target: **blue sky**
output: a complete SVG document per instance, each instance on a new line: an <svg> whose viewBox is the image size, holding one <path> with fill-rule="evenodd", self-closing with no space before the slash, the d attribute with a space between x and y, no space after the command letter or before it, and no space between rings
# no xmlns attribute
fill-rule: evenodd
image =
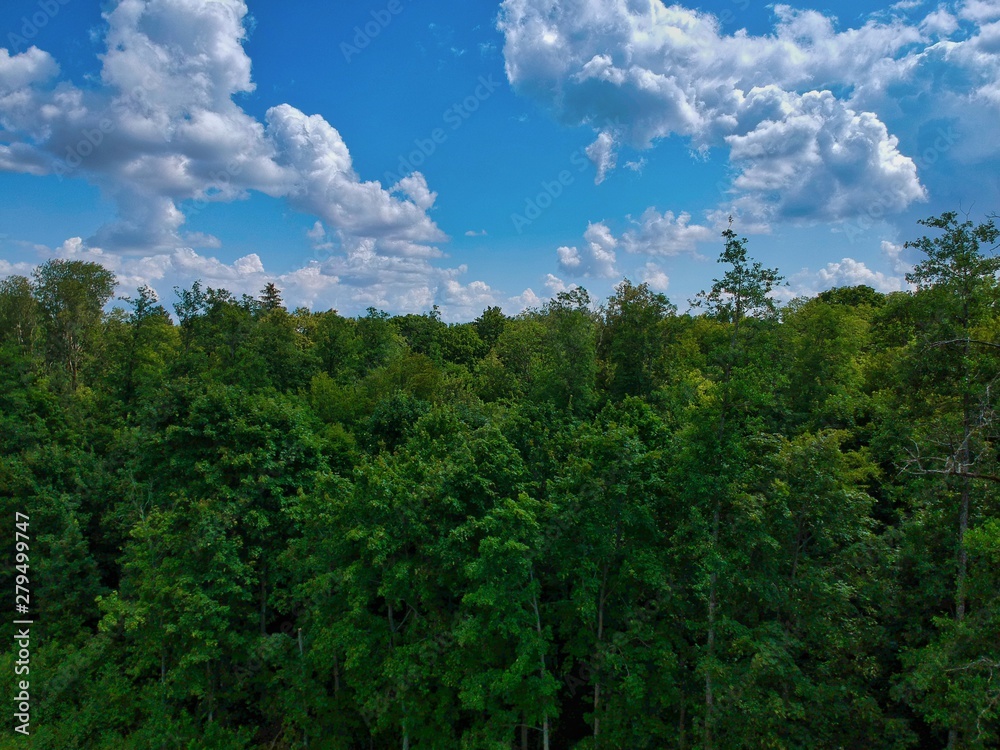
<svg viewBox="0 0 1000 750"><path fill-rule="evenodd" d="M664 292L681 307L715 276L720 233L731 214L757 256L789 277L786 297L855 282L900 290L912 258L902 244L920 233L915 220L947 210L967 210L976 219L1000 207L1000 4L983 0L876 2L765 4L744 0L665 6L656 0L363 1L324 4L229 0L13 0L5 5L0 43L0 274L25 273L51 256L97 260L118 273L124 295L145 282L171 303L173 287L195 281L250 294L275 280L290 304L357 314L370 305L394 312L425 311L437 303L447 320L468 320L493 303L513 314L577 284L603 299L624 275Z"/></svg>

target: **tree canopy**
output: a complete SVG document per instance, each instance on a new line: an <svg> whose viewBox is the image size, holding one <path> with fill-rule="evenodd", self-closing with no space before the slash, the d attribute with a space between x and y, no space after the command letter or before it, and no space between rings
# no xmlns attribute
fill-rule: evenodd
<svg viewBox="0 0 1000 750"><path fill-rule="evenodd" d="M886 294L858 285L779 305L781 274L757 261L732 225L723 233L720 275L682 315L666 296L625 278L603 303L577 287L514 317L493 306L469 323L448 324L436 309L409 315L288 310L275 283L248 297L194 283L167 306L146 286L110 307L117 279L97 264L57 260L0 282L0 495L8 524L21 512L31 518L33 748L46 749L511 748L534 750L617 748L991 748L1000 744L1000 421L1000 291L996 225L947 214L922 221L923 236L908 242L910 290ZM0 654L0 697L16 697L15 656ZM21 572L8 554L0 572L10 592ZM27 746L7 733L0 748ZM10 618L0 626L9 643L14 633Z"/></svg>

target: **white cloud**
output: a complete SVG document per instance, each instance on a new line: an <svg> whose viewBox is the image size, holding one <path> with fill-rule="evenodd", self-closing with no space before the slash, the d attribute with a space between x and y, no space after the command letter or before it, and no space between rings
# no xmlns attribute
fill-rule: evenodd
<svg viewBox="0 0 1000 750"><path fill-rule="evenodd" d="M882 241L881 246L881 250L883 255L886 259L893 273L899 277L903 277L912 271L913 266L903 259L904 246L888 241Z"/></svg>
<svg viewBox="0 0 1000 750"><path fill-rule="evenodd" d="M440 253L426 243L447 239L425 212L436 200L436 194L429 191L423 175L415 173L401 180L393 189L404 192L412 200L402 201L395 198L376 181L362 182L354 171L349 152L339 133L319 115L308 116L286 103L272 108L267 112L268 136L276 147L275 162L290 169L296 176L288 192L288 201L302 210L319 216L330 226L351 237L369 237L383 241L393 254L433 257Z"/></svg>
<svg viewBox="0 0 1000 750"><path fill-rule="evenodd" d="M5 277L13 275L17 275L29 277L34 267L32 264L25 262L15 262L13 263L0 258L0 277Z"/></svg>
<svg viewBox="0 0 1000 750"><path fill-rule="evenodd" d="M701 242L713 241L718 237L717 232L708 227L690 224L692 216L684 211L676 217L670 210L661 215L655 208L649 207L637 221L629 217L633 227L622 235L622 245L627 252L632 253L659 256L673 256L685 253L695 253L697 244Z"/></svg>
<svg viewBox="0 0 1000 750"><path fill-rule="evenodd" d="M942 37L947 37L957 31L959 27L958 20L945 7L941 7L936 10L924 18L920 25L921 31L927 34L936 35Z"/></svg>
<svg viewBox="0 0 1000 750"><path fill-rule="evenodd" d="M529 309L538 309L544 305L545 300L537 295L531 288L527 288L519 295L509 298L502 306L505 313L509 315L514 315Z"/></svg>
<svg viewBox="0 0 1000 750"><path fill-rule="evenodd" d="M436 201L438 193L430 191L423 173L415 172L403 178L392 188L392 192L401 192L407 196L416 206L425 211L430 209Z"/></svg>
<svg viewBox="0 0 1000 750"><path fill-rule="evenodd" d="M829 92L813 92L798 96L772 88L751 91L748 101L758 100L749 106L780 110L781 119L765 119L747 134L726 136L732 160L743 165L742 172L733 182L738 194L735 204L751 215L766 207L764 216L834 221L849 216L863 215L875 203L892 213L900 212L913 202L926 200L926 192L919 182L915 163L898 152L898 142L874 114L853 112Z"/></svg>
<svg viewBox="0 0 1000 750"><path fill-rule="evenodd" d="M317 220L311 229L307 230L306 235L309 239L315 243L318 242L322 242L326 237L326 231L321 221Z"/></svg>
<svg viewBox="0 0 1000 750"><path fill-rule="evenodd" d="M849 258L845 258L835 263L830 263L816 275L822 289L843 286L868 285L879 291L885 292L898 291L904 288L903 280L898 277L888 276L882 272L870 270L865 263Z"/></svg>
<svg viewBox="0 0 1000 750"><path fill-rule="evenodd" d="M49 54L35 47L31 47L26 52L12 57L7 49L0 48L0 95L6 94L20 90L32 85L43 83L59 74L59 66Z"/></svg>
<svg viewBox="0 0 1000 750"><path fill-rule="evenodd" d="M874 270L863 262L852 258L844 258L837 262L830 262L823 268L815 272L804 270L790 277L790 296L813 296L822 291L836 287L866 285L884 293L899 291L907 288L903 276L889 275L883 272Z"/></svg>
<svg viewBox="0 0 1000 750"><path fill-rule="evenodd" d="M985 108L1000 102L1000 59L995 56L990 28L984 26L967 41L939 42L958 27L953 15L945 8L932 10L916 23L897 13L874 15L859 27L841 31L832 16L776 4L774 33L762 36L723 33L719 19L708 13L655 0L504 0L500 20L508 78L517 91L542 103L562 122L593 126L599 135L590 150L600 182L613 165L611 144L621 142L642 150L673 134L688 137L696 154L712 146L727 145L734 174L730 201L722 210L754 209L754 220L840 221L858 217L876 200L890 213L900 212L926 195L915 164L877 112L884 110L898 121L915 122L900 111L900 91L912 91L924 123L939 116L945 98L953 116L963 111L985 119ZM958 17L982 24L1000 15L997 4L969 0L958 7ZM913 11L917 3L897 4L895 11ZM614 122L614 139L601 123ZM943 77L941 64L954 71Z"/></svg>
<svg viewBox="0 0 1000 750"><path fill-rule="evenodd" d="M583 260L579 252L576 247L562 246L557 249L557 255L559 264L563 271L568 273L577 274L582 273Z"/></svg>
<svg viewBox="0 0 1000 750"><path fill-rule="evenodd" d="M550 273L546 275L546 279L544 285L550 292L553 296L563 292L567 292L578 287L578 285L572 283L568 284L558 277Z"/></svg>
<svg viewBox="0 0 1000 750"><path fill-rule="evenodd" d="M560 269L567 274L578 277L612 278L618 273L615 267L617 241L605 223L590 223L584 234L585 244L582 251L574 247L563 246L556 250Z"/></svg>
<svg viewBox="0 0 1000 750"><path fill-rule="evenodd" d="M607 174L616 167L617 155L615 138L613 134L607 131L603 131L598 134L597 139L584 151L596 168L595 184L601 184L605 179Z"/></svg>
<svg viewBox="0 0 1000 750"><path fill-rule="evenodd" d="M959 7L958 13L961 18L978 23L1000 19L1000 6L993 0L965 0Z"/></svg>
<svg viewBox="0 0 1000 750"><path fill-rule="evenodd" d="M466 321L474 318L487 308L498 304L499 300L498 292L482 281L473 281L465 286L455 279L450 278L444 280L441 287L439 298L447 310L448 320L461 321Z"/></svg>
<svg viewBox="0 0 1000 750"><path fill-rule="evenodd" d="M99 86L80 89L67 82L51 84L59 69L52 57L34 48L16 56L0 49L0 123L9 141L0 147L0 170L85 178L99 187L118 204L118 220L99 229L89 243L113 251L170 253L188 243L180 231L187 214L216 202L243 199L251 189L286 199L295 208L318 217L333 231L350 241L373 240L387 254L430 258L441 254L433 245L448 239L427 214L436 197L418 172L388 188L357 175L348 149L338 131L319 115L309 116L286 103L270 108L263 123L248 115L232 98L254 90L250 60L243 48L247 8L243 0L122 0L104 14L107 25Z"/></svg>
<svg viewBox="0 0 1000 750"><path fill-rule="evenodd" d="M245 294L256 296L266 283L273 282L280 288L288 307L335 308L348 315L359 314L369 306L402 313L427 311L437 303L444 319L451 321L472 319L488 306L500 303L501 295L482 280L462 281L468 270L464 265L454 268L436 268L425 258L380 255L375 249L376 241L368 239L343 247L340 253L326 253L323 261L312 260L303 266L281 274L268 270L263 259L253 252L228 263L189 247L179 247L171 252L136 257L123 255L92 246L80 237L72 237L56 248L34 246L40 261L54 257L99 263L117 275L120 294L132 294L138 286L147 285L154 289L162 300L170 300L174 286L189 287L196 279L213 288L224 288L237 295ZM33 266L27 263L13 264L0 259L0 276L12 273L30 274ZM318 239L325 237L321 225L309 232Z"/></svg>
<svg viewBox="0 0 1000 750"><path fill-rule="evenodd" d="M672 257L686 253L700 258L696 251L698 243L717 240L718 233L715 229L691 223L691 215L685 212L676 216L670 211L660 214L655 207L650 207L637 219L628 216L630 227L618 238L604 222L589 224L584 236L585 243L581 246L561 246L556 251L559 268L562 273L572 277L612 278L619 277L616 252L619 247L631 254L660 257ZM648 262L640 270L641 279L656 291L666 291L670 282L668 275L655 262ZM555 275L548 274L545 286L554 294L574 288Z"/></svg>
<svg viewBox="0 0 1000 750"><path fill-rule="evenodd" d="M189 232L183 234L182 239L184 243L193 247L208 249L217 249L222 247L221 240L213 235L200 232Z"/></svg>
<svg viewBox="0 0 1000 750"><path fill-rule="evenodd" d="M83 178L98 186L117 205L117 218L87 239L77 238L51 253L97 260L116 273L126 290L142 283L187 284L199 277L237 293L256 293L268 279L287 286L289 304L334 304L350 312L370 304L392 310L422 311L436 302L456 311L496 295L482 282L459 283L466 268L438 268L429 261L442 255L437 245L449 239L428 215L438 197L418 171L389 186L359 176L342 135L320 115L309 115L288 104L276 104L260 122L235 103L234 96L255 90L245 47L247 7L243 0L121 0L103 14L107 25L99 83L83 89L58 80L59 66L49 54L35 48L14 56L0 49L0 127L6 136L0 150L0 170ZM208 234L182 231L188 217L217 203L245 199L251 190L286 200L292 207L319 219L307 233L318 259L284 275L268 274L261 258L253 253L228 264L197 252L193 248L219 249L220 240Z"/></svg>
<svg viewBox="0 0 1000 750"><path fill-rule="evenodd" d="M663 293L668 290L670 282L669 276L655 263L649 262L641 270L641 280L645 283L654 291Z"/></svg>

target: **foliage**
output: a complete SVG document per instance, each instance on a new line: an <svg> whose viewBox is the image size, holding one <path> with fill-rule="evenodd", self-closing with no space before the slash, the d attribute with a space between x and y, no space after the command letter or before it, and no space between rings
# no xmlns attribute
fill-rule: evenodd
<svg viewBox="0 0 1000 750"><path fill-rule="evenodd" d="M116 279L97 264L50 260L30 276L0 280L0 507L31 516L33 748L53 748L468 748L988 748L1000 743L1000 487L998 401L1000 335L995 226L947 214L921 222L928 235L908 244L911 290L886 295L860 285L778 305L779 273L755 260L731 225L723 234L722 273L682 316L664 295L625 279L601 306L579 287L511 318L493 306L471 323L446 324L437 311L395 316L373 309L358 318L286 307L275 284L251 298L196 284L178 291L172 314L146 286L109 308ZM16 696L13 656L0 656L0 699ZM8 555L0 572L8 591L22 574ZM8 732L0 748L21 746Z"/></svg>

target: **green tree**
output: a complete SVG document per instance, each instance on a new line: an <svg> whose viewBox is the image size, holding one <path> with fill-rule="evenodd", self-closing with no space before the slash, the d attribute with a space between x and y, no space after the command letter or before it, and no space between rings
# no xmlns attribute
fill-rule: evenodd
<svg viewBox="0 0 1000 750"><path fill-rule="evenodd" d="M492 306L484 310L483 312L473 323L479 337L489 350L495 345L510 319L503 313L500 307Z"/></svg>
<svg viewBox="0 0 1000 750"><path fill-rule="evenodd" d="M770 293L783 281L777 271L749 258L745 238L739 238L731 224L723 233L725 247L718 260L729 267L723 277L714 281L711 290L699 294L691 305L704 308L709 316L723 325L728 339L719 347L717 356L721 366L716 395L708 404L708 412L701 416L700 438L692 434L692 441L706 440L707 455L702 455L703 465L713 467L703 480L694 482L697 494L711 504L710 534L705 566L708 572L705 656L702 661L705 686L703 741L705 750L715 748L716 697L715 678L721 664L716 653L719 572L723 565L723 552L719 549L723 512L743 495L743 439L755 416L772 396L774 387L773 369L756 365L767 362L768 356L762 346L751 347L760 324L776 319L777 307ZM713 429L705 429L710 418L715 424Z"/></svg>
<svg viewBox="0 0 1000 750"><path fill-rule="evenodd" d="M675 313L676 309L664 295L652 292L646 283L635 286L626 278L617 287L604 308L598 351L607 372L608 388L613 398L620 399L626 396L648 396L655 388L656 368L660 364L666 348L664 321Z"/></svg>
<svg viewBox="0 0 1000 750"><path fill-rule="evenodd" d="M532 378L533 398L547 400L571 413L586 413L596 402L597 355L595 315L591 309L592 303L589 293L585 289L576 288L567 292L561 292L545 306L537 319L543 325L544 335L541 360L537 362Z"/></svg>
<svg viewBox="0 0 1000 750"><path fill-rule="evenodd" d="M104 307L113 295L117 282L113 273L96 263L53 259L38 267L33 274L33 291L42 315L48 361L63 368L69 379L70 388L76 391L82 368L96 345Z"/></svg>
<svg viewBox="0 0 1000 750"><path fill-rule="evenodd" d="M147 286L141 286L136 298L122 298L131 308L117 334L109 333L109 357L114 360L108 367L113 380L110 390L117 392L122 403L129 408L134 408L136 400L145 401L145 396L165 380L170 362L177 356L180 342L178 334L167 312L158 302L155 292Z"/></svg>
<svg viewBox="0 0 1000 750"><path fill-rule="evenodd" d="M268 282L261 291L259 300L262 310L269 312L284 308L284 306L280 291L273 282Z"/></svg>
<svg viewBox="0 0 1000 750"><path fill-rule="evenodd" d="M19 347L30 351L34 343L39 324L39 315L38 304L34 297L31 285L28 279L22 276L11 276L0 280L0 342L14 341Z"/></svg>
<svg viewBox="0 0 1000 750"><path fill-rule="evenodd" d="M923 255L906 279L918 288L913 298L919 327L907 361L910 380L918 386L921 398L910 406L913 417L912 446L903 465L913 474L938 481L940 496L932 496L935 504L947 498L941 514L955 523L953 605L954 627L937 620L938 636L921 653L945 670L959 667L944 667L941 658L961 642L962 625L968 615L969 581L969 547L965 540L976 519L982 519L992 506L985 482L994 483L995 468L994 381L1000 362L994 322L1000 260L984 251L1000 239L1000 232L992 220L976 225L971 220L959 221L957 213L951 212L919 222L936 233L906 244ZM961 708L943 692L937 692L938 704L929 696L919 700L927 717L934 723L948 723L948 748L975 746L976 719L966 707ZM915 676L920 685L938 684L919 677L926 670L918 669Z"/></svg>

